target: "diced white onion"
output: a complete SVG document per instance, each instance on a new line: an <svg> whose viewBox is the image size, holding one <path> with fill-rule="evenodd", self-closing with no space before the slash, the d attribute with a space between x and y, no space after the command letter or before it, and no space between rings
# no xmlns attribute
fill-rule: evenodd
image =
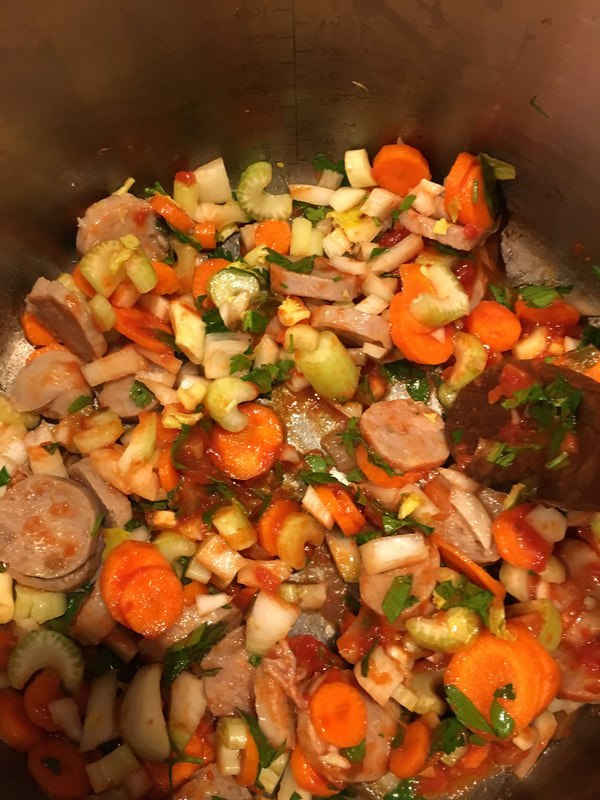
<svg viewBox="0 0 600 800"><path fill-rule="evenodd" d="M499 575L499 579L509 594L518 600L524 602L531 599L529 588L529 576L527 571L503 561L500 568Z"/></svg>
<svg viewBox="0 0 600 800"><path fill-rule="evenodd" d="M361 688L366 692L381 706L385 706L394 692L404 680L408 672L406 667L390 657L382 646L378 645L369 653L369 668L366 675L364 675L361 660L354 666L354 675Z"/></svg>
<svg viewBox="0 0 600 800"><path fill-rule="evenodd" d="M306 491L302 501L302 506L326 528L329 530L333 527L334 521L332 514L326 507L319 497L313 486L309 486Z"/></svg>
<svg viewBox="0 0 600 800"><path fill-rule="evenodd" d="M542 538L551 543L555 543L561 541L565 537L567 529L567 520L561 512L554 508L549 508L538 504L534 509L525 516L525 520L537 531Z"/></svg>
<svg viewBox="0 0 600 800"><path fill-rule="evenodd" d="M168 729L169 736L178 750L184 750L198 726L206 711L207 701L203 679L192 673L184 671L176 678L171 687L169 710Z"/></svg>
<svg viewBox="0 0 600 800"><path fill-rule="evenodd" d="M290 184L288 187L293 200L319 206L329 206L331 198L334 194L334 190L320 185L300 184Z"/></svg>
<svg viewBox="0 0 600 800"><path fill-rule="evenodd" d="M363 189L359 188L354 188L345 186L347 187L340 187L332 196L329 203L334 210L339 213L343 213L354 207L363 200L365 193Z"/></svg>
<svg viewBox="0 0 600 800"><path fill-rule="evenodd" d="M465 474L457 469L443 468L439 468L439 472L452 486L465 492L475 493L479 490L480 486L476 481L470 478Z"/></svg>
<svg viewBox="0 0 600 800"><path fill-rule="evenodd" d="M88 384L92 386L122 378L136 373L147 368L147 360L131 345L127 345L116 352L86 364L81 367L82 372Z"/></svg>
<svg viewBox="0 0 600 800"><path fill-rule="evenodd" d="M411 534L402 534L376 538L360 546L360 554L365 572L370 575L382 573L409 566L427 557L428 550L424 535L416 532Z"/></svg>
<svg viewBox="0 0 600 800"><path fill-rule="evenodd" d="M207 201L217 203L225 203L233 199L226 168L222 158L217 158L201 166L194 170L198 187L198 198L199 202Z"/></svg>
<svg viewBox="0 0 600 800"><path fill-rule="evenodd" d="M358 261L352 258L345 256L334 256L330 258L330 265L337 270L346 274L361 275L367 275L367 263L364 261Z"/></svg>
<svg viewBox="0 0 600 800"><path fill-rule="evenodd" d="M335 170L325 169L322 173L321 177L319 181L319 185L327 188L335 190L339 188L343 180L343 175Z"/></svg>
<svg viewBox="0 0 600 800"><path fill-rule="evenodd" d="M198 612L200 616L204 616L226 605L231 601L231 597L224 593L219 593L215 594L198 594L195 599Z"/></svg>
<svg viewBox="0 0 600 800"><path fill-rule="evenodd" d="M346 173L351 186L362 188L373 186L376 182L373 178L371 171L371 166L366 149L357 149L355 150L347 150L344 155L344 160Z"/></svg>
<svg viewBox="0 0 600 800"><path fill-rule="evenodd" d="M323 239L323 249L326 255L330 258L343 255L351 249L351 244L343 229L339 227L335 229Z"/></svg>
<svg viewBox="0 0 600 800"><path fill-rule="evenodd" d="M357 582L360 577L362 563L359 548L354 537L348 537L341 533L329 530L326 534L326 541L330 552L340 576L347 582Z"/></svg>
<svg viewBox="0 0 600 800"><path fill-rule="evenodd" d="M90 695L87 705L80 746L81 752L89 752L104 743L116 737L118 733L115 723L116 715L117 689L117 673L111 670L92 681Z"/></svg>
<svg viewBox="0 0 600 800"><path fill-rule="evenodd" d="M491 545L493 540L491 519L487 511L481 502L476 496L472 494L453 487L450 493L450 502L460 513L467 522L475 535L483 547L487 550Z"/></svg>
<svg viewBox="0 0 600 800"><path fill-rule="evenodd" d="M512 353L515 358L519 360L529 360L537 357L543 354L546 348L547 342L547 329L544 325L534 329L531 335L521 340L514 345L512 349Z"/></svg>
<svg viewBox="0 0 600 800"><path fill-rule="evenodd" d="M123 744L102 758L90 764L85 765L90 783L95 793L99 793L114 786L119 786L127 777L140 769L140 765L132 751L127 744Z"/></svg>
<svg viewBox="0 0 600 800"><path fill-rule="evenodd" d="M72 697L64 697L50 702L48 707L53 721L57 727L69 737L73 741L80 742L82 735L82 725L77 705Z"/></svg>
<svg viewBox="0 0 600 800"><path fill-rule="evenodd" d="M247 618L246 625L246 647L249 652L262 655L288 634L291 628L300 614L298 606L288 603L278 596L264 591L259 591Z"/></svg>
<svg viewBox="0 0 600 800"><path fill-rule="evenodd" d="M388 278L382 278L370 271L369 271L363 283L363 291L365 295L375 295L386 301L390 302L397 290L398 284L398 280L392 277Z"/></svg>
<svg viewBox="0 0 600 800"><path fill-rule="evenodd" d="M380 314L389 307L389 301L384 300L376 295L372 294L364 297L355 307L355 309L367 314L376 315Z"/></svg>
<svg viewBox="0 0 600 800"><path fill-rule="evenodd" d="M389 353L389 349L382 346L371 343L365 342L361 348L363 353L374 360L378 361L382 359Z"/></svg>
<svg viewBox="0 0 600 800"><path fill-rule="evenodd" d="M401 203L401 198L397 195L387 190L380 187L375 187L370 193L367 199L360 208L361 213L383 220L391 214L392 210L399 207Z"/></svg>
<svg viewBox="0 0 600 800"><path fill-rule="evenodd" d="M391 247L383 253L372 258L369 263L369 270L376 275L386 272L391 272L403 264L413 261L416 256L420 253L424 246L422 237L412 233Z"/></svg>

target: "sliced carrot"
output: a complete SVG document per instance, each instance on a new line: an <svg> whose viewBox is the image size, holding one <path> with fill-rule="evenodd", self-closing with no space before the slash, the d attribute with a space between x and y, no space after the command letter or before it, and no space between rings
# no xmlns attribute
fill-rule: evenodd
<svg viewBox="0 0 600 800"><path fill-rule="evenodd" d="M430 541L436 545L445 563L463 574L473 583L491 592L497 597L501 599L505 598L506 592L504 586L490 575L479 565L474 562L460 550L452 544L444 539L440 534L434 531L429 537Z"/></svg>
<svg viewBox="0 0 600 800"><path fill-rule="evenodd" d="M123 588L119 601L119 611L126 626L147 638L154 639L176 622L184 607L184 598L182 584L171 567L149 566L138 570L132 575Z"/></svg>
<svg viewBox="0 0 600 800"><path fill-rule="evenodd" d="M333 516L335 520L346 536L351 536L355 535L365 527L366 520L346 490L342 487L334 484L324 485L316 486L315 490L319 498Z"/></svg>
<svg viewBox="0 0 600 800"><path fill-rule="evenodd" d="M267 508L260 518L257 528L258 542L271 556L277 556L277 538L284 522L286 518L289 514L297 512L301 510L300 504L294 500L288 499L275 499Z"/></svg>
<svg viewBox="0 0 600 800"><path fill-rule="evenodd" d="M188 215L184 209L180 206L170 197L156 193L152 197L149 202L154 211L161 216L171 225L184 233L191 234L194 228L195 224L194 220Z"/></svg>
<svg viewBox="0 0 600 800"><path fill-rule="evenodd" d="M257 224L255 231L255 246L265 246L283 254L289 253L291 238L291 229L288 220L277 220L276 219L263 221Z"/></svg>
<svg viewBox="0 0 600 800"><path fill-rule="evenodd" d="M68 348L62 345L55 343L56 344L51 344L38 348L33 351L26 357L25 362L26 364L31 362L36 358L49 352L59 351L70 352Z"/></svg>
<svg viewBox="0 0 600 800"><path fill-rule="evenodd" d="M157 283L152 291L153 294L164 295L169 295L178 291L180 287L180 282L177 273L173 267L159 261L153 261L152 264L155 270L157 277Z"/></svg>
<svg viewBox="0 0 600 800"><path fill-rule="evenodd" d="M11 625L0 625L0 671L5 671L11 654L17 642L17 636Z"/></svg>
<svg viewBox="0 0 600 800"><path fill-rule="evenodd" d="M0 740L16 750L24 752L30 749L33 744L42 740L45 736L44 731L32 722L26 714L23 694L11 688L0 689Z"/></svg>
<svg viewBox="0 0 600 800"><path fill-rule="evenodd" d="M239 480L249 480L266 472L274 465L278 451L283 442L284 432L280 420L272 409L254 402L240 404L239 410L248 416L249 422L241 431L234 433L227 431L217 424L211 431L207 453L213 464L225 472L229 477Z"/></svg>
<svg viewBox="0 0 600 800"><path fill-rule="evenodd" d="M59 676L53 671L49 669L42 669L27 686L24 693L24 706L26 714L33 723L49 732L55 732L59 730L52 717L49 706L52 701L66 697L62 690Z"/></svg>
<svg viewBox="0 0 600 800"><path fill-rule="evenodd" d="M202 262L195 267L192 286L192 293L195 298L206 296L202 303L203 308L209 308L214 306L207 296L208 290L208 283L214 274L228 267L231 262L221 258L213 258Z"/></svg>
<svg viewBox="0 0 600 800"><path fill-rule="evenodd" d="M56 339L46 327L30 312L25 312L21 317L21 325L26 338L33 346L45 346L58 343Z"/></svg>
<svg viewBox="0 0 600 800"><path fill-rule="evenodd" d="M413 777L423 769L428 757L432 739L431 730L422 719L418 719L407 726L402 744L397 748L391 751L389 764L391 772L398 778L403 779Z"/></svg>
<svg viewBox="0 0 600 800"><path fill-rule="evenodd" d="M540 714L555 695L560 683L560 669L552 657L527 629L510 621L507 625L511 639L496 637L486 629L482 630L472 646L452 656L444 677L445 684L459 689L470 700L489 724L491 707L497 690L511 684L515 695L515 699L499 698L499 702L515 721L515 736L526 727Z"/></svg>
<svg viewBox="0 0 600 800"><path fill-rule="evenodd" d="M463 152L458 155L445 181L445 190L444 199L446 211L452 220L465 225L473 225L482 231L490 228L494 222L485 197L485 187L483 173L478 159L474 155Z"/></svg>
<svg viewBox="0 0 600 800"><path fill-rule="evenodd" d="M543 538L525 518L535 507L535 503L525 503L502 512L495 518L492 524L492 532L501 557L506 561L514 566L527 570L542 571L553 549L552 543Z"/></svg>
<svg viewBox="0 0 600 800"><path fill-rule="evenodd" d="M319 797L329 797L338 793L339 789L331 789L328 783L312 766L307 759L303 751L297 745L292 752L290 760L290 764L295 782L301 789Z"/></svg>
<svg viewBox="0 0 600 800"><path fill-rule="evenodd" d="M193 234L194 236L201 245L203 249L207 249L211 250L216 248L217 243L216 234L216 227L214 223L210 222L204 222L202 223L198 223L194 225Z"/></svg>
<svg viewBox="0 0 600 800"><path fill-rule="evenodd" d="M393 297L390 306L390 315L391 335L394 343L408 359L417 363L434 365L443 363L449 359L453 353L453 328L449 325L437 331L418 321L410 311L410 302L423 293L435 295L435 291L430 281L421 271L420 264L403 264L400 270L404 289ZM443 339L437 338L439 332L443 335Z"/></svg>
<svg viewBox="0 0 600 800"><path fill-rule="evenodd" d="M512 348L517 342L521 335L521 325L516 314L505 306L495 301L482 300L465 319L466 330L477 337L483 344L496 350L503 352Z"/></svg>
<svg viewBox="0 0 600 800"><path fill-rule="evenodd" d="M541 325L548 325L561 326L567 328L575 325L579 322L580 316L579 311L573 306L561 299L557 299L544 308L537 308L528 306L524 300L518 300L515 304L515 312L519 319Z"/></svg>
<svg viewBox="0 0 600 800"><path fill-rule="evenodd" d="M207 587L195 580L192 580L183 587L183 598L185 606L190 606L194 604L195 600L198 595L203 595L208 593Z"/></svg>
<svg viewBox="0 0 600 800"><path fill-rule="evenodd" d="M241 757L241 770L236 779L238 785L247 787L254 786L258 777L259 763L259 752L253 737L248 733L245 747Z"/></svg>
<svg viewBox="0 0 600 800"><path fill-rule="evenodd" d="M372 175L375 181L379 186L403 197L423 179L429 180L431 176L430 168L426 159L418 149L405 144L390 144L382 147L373 160Z"/></svg>
<svg viewBox="0 0 600 800"><path fill-rule="evenodd" d="M149 312L138 308L122 308L113 306L116 317L115 329L128 339L152 352L159 354L173 355L172 348L158 338L157 331L169 334L173 333L171 328L157 317Z"/></svg>
<svg viewBox="0 0 600 800"><path fill-rule="evenodd" d="M91 298L95 296L96 292L94 289L81 272L79 264L77 264L74 269L72 274L73 280L78 289L82 292L88 297Z"/></svg>
<svg viewBox="0 0 600 800"><path fill-rule="evenodd" d="M160 450L157 463L158 475L162 489L166 492L171 492L177 487L181 479L179 471L175 468L170 449Z"/></svg>
<svg viewBox="0 0 600 800"><path fill-rule="evenodd" d="M469 771L474 771L480 767L490 754L491 746L489 742L484 743L486 744L475 744L471 743L467 745L467 749L460 759L459 764L462 769Z"/></svg>
<svg viewBox="0 0 600 800"><path fill-rule="evenodd" d="M141 293L137 289L131 280L126 278L119 284L110 297L110 302L112 306L124 309L129 309L133 308L141 297Z"/></svg>
<svg viewBox="0 0 600 800"><path fill-rule="evenodd" d="M27 763L29 771L41 790L52 800L77 800L91 793L91 787L85 767L86 763L82 755L73 743L62 740L49 738L37 743L29 750Z"/></svg>
<svg viewBox="0 0 600 800"><path fill-rule="evenodd" d="M354 687L347 683L339 681L328 681L320 685L313 694L309 702L309 711L312 724L320 738L329 744L341 748L357 746L364 741L367 729L367 710L366 705L359 691Z"/></svg>
<svg viewBox="0 0 600 800"><path fill-rule="evenodd" d="M104 600L112 616L124 625L124 619L120 610L120 599L124 588L134 574L140 569L155 566L170 569L169 563L156 546L146 542L139 542L132 540L126 540L114 548L107 556L100 574L100 589Z"/></svg>
<svg viewBox="0 0 600 800"><path fill-rule="evenodd" d="M358 466L368 480L384 488L401 488L422 478L428 473L426 471L410 472L399 475L390 476L381 468L369 461L367 449L364 445L360 444L355 448L355 455Z"/></svg>

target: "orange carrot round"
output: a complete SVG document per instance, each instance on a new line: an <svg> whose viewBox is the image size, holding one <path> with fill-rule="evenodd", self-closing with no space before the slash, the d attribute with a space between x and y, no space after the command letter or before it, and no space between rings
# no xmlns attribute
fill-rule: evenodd
<svg viewBox="0 0 600 800"><path fill-rule="evenodd" d="M537 308L530 306L524 301L519 299L515 304L515 312L519 319L541 325L547 325L562 326L567 328L577 324L580 317L579 311L573 306L561 299L557 299L544 308Z"/></svg>
<svg viewBox="0 0 600 800"><path fill-rule="evenodd" d="M176 622L184 607L183 587L171 567L149 566L138 570L132 575L123 588L119 601L119 610L126 626L147 638L155 638Z"/></svg>
<svg viewBox="0 0 600 800"><path fill-rule="evenodd" d="M291 754L290 763L294 779L297 785L303 790L317 796L326 798L338 793L338 789L330 789L327 781L320 775L316 771L309 762L300 747L297 745Z"/></svg>
<svg viewBox="0 0 600 800"><path fill-rule="evenodd" d="M255 246L265 246L283 254L289 253L291 238L291 229L288 220L277 220L276 219L263 221L257 224L255 231Z"/></svg>
<svg viewBox="0 0 600 800"><path fill-rule="evenodd" d="M309 708L310 717L312 724L320 738L329 744L341 748L358 746L365 738L367 727L367 711L365 703L357 689L347 683L339 681L333 681L320 684L310 699Z"/></svg>
<svg viewBox="0 0 600 800"><path fill-rule="evenodd" d="M355 448L355 455L358 466L364 474L367 479L373 483L384 488L401 488L408 484L412 483L423 478L426 472L409 472L402 475L389 476L384 470L376 465L371 463L368 458L368 453L364 445L360 444Z"/></svg>
<svg viewBox="0 0 600 800"><path fill-rule="evenodd" d="M444 198L446 211L452 220L465 225L473 225L483 231L491 227L493 223L493 219L485 197L485 189L483 173L478 159L474 155L463 152L458 155L445 181L445 191Z"/></svg>
<svg viewBox="0 0 600 800"><path fill-rule="evenodd" d="M180 287L179 277L173 267L162 262L153 260L152 264L157 276L157 282L155 286L152 290L152 294L165 295L172 294L178 291Z"/></svg>
<svg viewBox="0 0 600 800"><path fill-rule="evenodd" d="M473 561L460 550L452 544L444 539L440 534L434 531L429 538L432 543L436 545L444 562L449 566L464 574L471 582L491 592L498 598L503 599L506 594L506 590L502 584L487 573L485 569Z"/></svg>
<svg viewBox="0 0 600 800"><path fill-rule="evenodd" d="M390 770L397 778L404 779L413 777L424 768L429 754L432 738L430 729L422 719L418 719L407 726L402 744L397 748L392 750L390 754Z"/></svg>
<svg viewBox="0 0 600 800"><path fill-rule="evenodd" d="M266 510L262 515L258 523L257 529L258 543L272 556L277 557L277 539L286 518L289 514L300 511L300 504L293 500L289 499L277 499L270 503Z"/></svg>
<svg viewBox="0 0 600 800"><path fill-rule="evenodd" d="M52 717L49 706L52 701L66 697L61 689L60 678L55 672L49 669L42 669L26 687L24 694L24 708L29 719L35 724L49 732L55 732L59 730Z"/></svg>
<svg viewBox="0 0 600 800"><path fill-rule="evenodd" d="M213 276L221 270L227 268L231 263L225 259L219 258L205 260L196 266L193 277L192 288L192 293L195 299L201 296L206 296L208 292L208 283ZM202 304L204 308L212 307L211 301L206 297Z"/></svg>
<svg viewBox="0 0 600 800"><path fill-rule="evenodd" d="M258 776L259 766L259 755L257 746L252 735L248 733L245 747L241 757L241 770L236 779L238 785L247 787L255 785Z"/></svg>
<svg viewBox="0 0 600 800"><path fill-rule="evenodd" d="M501 557L506 561L514 566L527 570L543 571L554 546L541 536L525 518L536 506L532 503L525 503L502 512L495 518L492 524L492 532Z"/></svg>
<svg viewBox="0 0 600 800"><path fill-rule="evenodd" d="M525 627L508 622L507 626L512 639L496 637L485 628L471 647L453 655L445 672L444 680L446 685L456 687L471 701L486 720L490 724L490 713L495 691L511 683L515 695L514 699L500 698L499 702L515 721L514 734L518 734L542 712L555 695L560 683L560 669L552 657Z"/></svg>
<svg viewBox="0 0 600 800"><path fill-rule="evenodd" d="M34 745L29 751L27 764L29 771L41 790L52 800L79 800L91 792L91 788L85 767L85 760L74 744L61 740L48 738Z"/></svg>
<svg viewBox="0 0 600 800"><path fill-rule="evenodd" d="M26 338L33 346L45 346L57 343L56 339L46 327L30 312L25 312L21 317L21 325Z"/></svg>
<svg viewBox="0 0 600 800"><path fill-rule="evenodd" d="M15 689L9 688L0 689L0 741L4 742L14 749L25 753L31 746L45 737L44 731L32 722L26 714L23 695Z"/></svg>
<svg viewBox="0 0 600 800"><path fill-rule="evenodd" d="M315 486L315 491L321 501L332 515L335 521L346 536L351 536L355 535L363 529L366 523L365 518L356 505L346 490L339 486L332 484L328 485Z"/></svg>
<svg viewBox="0 0 600 800"><path fill-rule="evenodd" d="M477 305L465 320L466 331L476 336L485 345L501 352L511 349L517 342L521 335L521 325L517 316L505 306L495 301L484 300Z"/></svg>
<svg viewBox="0 0 600 800"><path fill-rule="evenodd" d="M156 331L161 331L168 334L172 333L171 328L154 315L142 309L136 308L124 308L112 306L116 317L114 328L121 334L135 343L157 354L172 354L172 349L158 338Z"/></svg>
<svg viewBox="0 0 600 800"><path fill-rule="evenodd" d="M112 616L122 624L126 624L120 609L120 602L123 589L135 573L140 569L155 566L165 569L171 569L169 563L156 546L149 543L126 540L115 547L108 555L105 561L100 574L100 589L104 600Z"/></svg>
<svg viewBox="0 0 600 800"><path fill-rule="evenodd" d="M159 452L157 467L161 488L166 492L171 492L177 487L181 479L179 471L175 468L170 449L166 449Z"/></svg>
<svg viewBox="0 0 600 800"><path fill-rule="evenodd" d="M280 420L272 409L254 402L240 404L239 410L248 416L248 424L241 431L234 433L227 431L217 424L213 429L209 439L210 444L207 453L211 461L231 478L239 480L249 480L266 472L274 465L279 447L283 444L284 432Z"/></svg>
<svg viewBox="0 0 600 800"><path fill-rule="evenodd" d="M210 250L215 249L217 244L216 233L216 225L211 222L204 222L200 223L196 223L193 228L193 234L204 250L205 249Z"/></svg>
<svg viewBox="0 0 600 800"><path fill-rule="evenodd" d="M152 196L149 202L154 211L161 216L171 225L181 231L189 234L193 231L195 223L193 219L186 213L184 209L180 206L170 197L157 193Z"/></svg>
<svg viewBox="0 0 600 800"><path fill-rule="evenodd" d="M403 197L423 179L429 180L432 175L427 161L420 151L415 148L405 144L390 144L382 147L373 160L372 177L379 186Z"/></svg>

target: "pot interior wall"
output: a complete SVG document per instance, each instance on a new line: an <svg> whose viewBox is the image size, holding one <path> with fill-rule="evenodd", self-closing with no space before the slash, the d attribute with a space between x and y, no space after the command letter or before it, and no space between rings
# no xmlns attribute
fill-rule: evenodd
<svg viewBox="0 0 600 800"><path fill-rule="evenodd" d="M3 277L0 385L8 385L23 356L17 327L23 297L38 274L53 276L72 265L76 218L88 204L118 187L131 174L140 188L157 179L168 185L174 172L222 155L234 175L258 157L283 162L291 175L305 175L316 152L327 152L338 159L346 148L367 146L372 151L399 136L425 150L437 178L443 177L458 150L487 151L516 165L519 178L507 191L509 207L520 223L511 226L503 247L511 274L583 281L592 309L600 284L589 268L600 256L600 231L596 223L600 164L597 151L600 18L595 0L523 2L519 0L312 0L172 0L171 4L126 0L89 0L85 3L3 0L0 21L0 172L0 269ZM504 797L590 798L598 796L600 769L584 742L600 728L589 721L580 730L579 746L567 745L568 765L553 755L529 782L514 790L505 782ZM1 751L0 764L6 779L3 797L35 797L14 758Z"/></svg>

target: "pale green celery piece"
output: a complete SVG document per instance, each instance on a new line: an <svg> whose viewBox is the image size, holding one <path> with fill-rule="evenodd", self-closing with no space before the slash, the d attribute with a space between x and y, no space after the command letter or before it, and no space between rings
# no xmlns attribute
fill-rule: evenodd
<svg viewBox="0 0 600 800"><path fill-rule="evenodd" d="M119 240L107 240L96 243L82 258L79 265L81 273L84 277L98 293L105 297L109 297L114 292L125 276L125 262L131 256L131 251Z"/></svg>
<svg viewBox="0 0 600 800"><path fill-rule="evenodd" d="M225 301L230 301L242 292L247 292L250 296L250 303L254 301L260 294L260 285L258 279L248 271L234 267L228 267L217 272L210 279L207 287L209 296L217 308L220 308Z"/></svg>
<svg viewBox="0 0 600 800"><path fill-rule="evenodd" d="M479 339L474 335L463 332L457 332L454 337L454 355L456 360L451 373L446 383L451 390L458 391L484 372L487 362L487 354Z"/></svg>
<svg viewBox="0 0 600 800"><path fill-rule="evenodd" d="M353 396L358 386L359 376L359 370L342 343L332 331L323 331L319 335L317 348L311 351L299 349L295 351L295 363L317 393L331 400L339 402L345 402Z"/></svg>
<svg viewBox="0 0 600 800"><path fill-rule="evenodd" d="M434 327L441 327L469 313L469 299L460 282L452 270L440 262L436 262L429 267L423 267L436 292L437 297L430 294L422 294L410 303L410 312L423 324Z"/></svg>
<svg viewBox="0 0 600 800"><path fill-rule="evenodd" d="M474 610L462 607L458 607L444 611L440 611L433 617L413 617L406 620L406 626L413 639L421 646L431 650L451 653L462 649L471 643L478 634L480 626L480 617Z"/></svg>
<svg viewBox="0 0 600 800"><path fill-rule="evenodd" d="M272 180L272 165L267 162L254 162L241 175L237 191L237 202L246 214L251 218L256 220L277 219L288 219L292 213L292 199L289 193L273 195L265 190Z"/></svg>
<svg viewBox="0 0 600 800"><path fill-rule="evenodd" d="M559 646L562 635L562 621L560 613L556 607L549 598L540 598L515 604L510 607L509 614L511 618L517 618L524 615L533 614L540 614L542 621L542 625L537 637L538 641L542 644L545 649L552 653Z"/></svg>
<svg viewBox="0 0 600 800"><path fill-rule="evenodd" d="M176 179L174 181L173 198L177 204L181 206L190 216L193 216L198 202L198 185L196 180L190 185Z"/></svg>
<svg viewBox="0 0 600 800"><path fill-rule="evenodd" d="M456 399L457 394L457 390L452 389L447 383L443 383L438 387L437 392L438 398L443 407L447 409L451 408Z"/></svg>
<svg viewBox="0 0 600 800"><path fill-rule="evenodd" d="M141 250L134 250L125 263L125 267L127 275L139 292L143 294L152 290L157 285L157 274L151 262Z"/></svg>

